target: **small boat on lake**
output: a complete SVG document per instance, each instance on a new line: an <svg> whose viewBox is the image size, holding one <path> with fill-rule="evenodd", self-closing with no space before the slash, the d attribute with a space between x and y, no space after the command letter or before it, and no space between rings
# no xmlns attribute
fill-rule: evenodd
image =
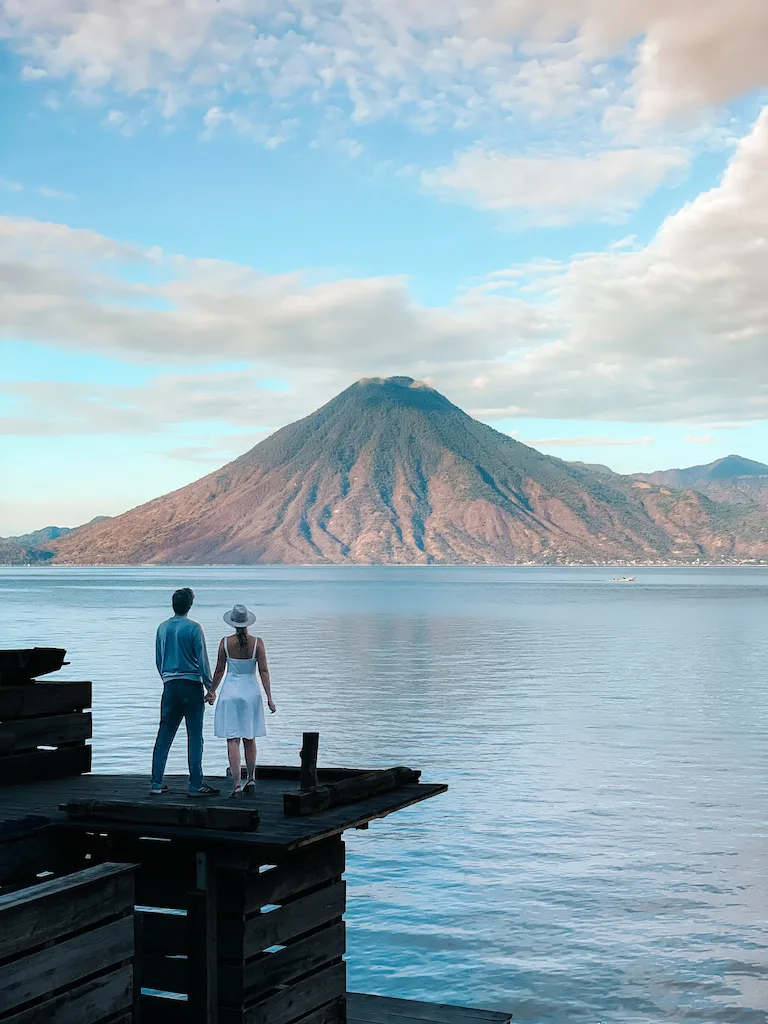
<svg viewBox="0 0 768 1024"><path fill-rule="evenodd" d="M630 577L614 577L612 581L621 583L632 582L636 580L635 575Z"/></svg>

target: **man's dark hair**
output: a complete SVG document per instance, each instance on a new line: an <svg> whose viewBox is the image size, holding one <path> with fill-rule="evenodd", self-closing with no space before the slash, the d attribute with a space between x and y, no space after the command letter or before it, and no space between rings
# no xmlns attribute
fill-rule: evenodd
<svg viewBox="0 0 768 1024"><path fill-rule="evenodd" d="M178 615L186 615L191 608L194 600L194 592L189 588L185 587L175 591L172 597L172 605L174 612Z"/></svg>

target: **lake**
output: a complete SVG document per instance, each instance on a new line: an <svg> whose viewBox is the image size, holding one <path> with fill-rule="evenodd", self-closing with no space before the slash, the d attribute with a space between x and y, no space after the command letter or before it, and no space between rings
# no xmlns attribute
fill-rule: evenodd
<svg viewBox="0 0 768 1024"><path fill-rule="evenodd" d="M423 769L423 779L450 783L449 793L348 835L348 932L350 989L512 1010L516 1022L622 1024L669 1022L768 1023L768 569L638 569L635 584L611 583L624 569L391 567L231 568L51 568L0 568L0 646L57 645L69 649L67 677L94 680L94 771L148 771L161 693L153 662L155 627L168 613L172 589L189 584L198 594L192 614L205 628L211 656L225 628L221 613L241 601L258 613L257 630L265 639L278 709L258 750L262 762L297 763L302 730L320 730L320 764L361 767L403 764ZM227 757L206 714L206 770L222 775ZM187 771L182 737L172 751L169 771Z"/></svg>

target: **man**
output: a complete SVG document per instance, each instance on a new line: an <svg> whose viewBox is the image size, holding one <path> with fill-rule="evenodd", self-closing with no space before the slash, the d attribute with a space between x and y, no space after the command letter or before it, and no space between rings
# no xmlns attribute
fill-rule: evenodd
<svg viewBox="0 0 768 1024"><path fill-rule="evenodd" d="M172 597L173 616L158 627L156 642L156 665L164 684L159 731L154 748L150 794L157 795L168 791L162 782L169 750L183 718L187 729L190 797L216 796L220 791L205 784L202 769L204 702L203 687L210 694L212 680L203 631L199 624L189 619L188 614L194 600L194 593L189 587L175 591Z"/></svg>

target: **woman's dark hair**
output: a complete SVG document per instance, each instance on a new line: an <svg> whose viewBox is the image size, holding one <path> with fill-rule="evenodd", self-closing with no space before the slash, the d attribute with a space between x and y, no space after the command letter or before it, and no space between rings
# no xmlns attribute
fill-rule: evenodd
<svg viewBox="0 0 768 1024"><path fill-rule="evenodd" d="M194 592L189 588L181 588L172 594L172 606L175 613L179 615L186 615L191 608L194 600Z"/></svg>
<svg viewBox="0 0 768 1024"><path fill-rule="evenodd" d="M247 651L248 647L248 638L247 627L236 627L236 637L238 646L241 651Z"/></svg>

